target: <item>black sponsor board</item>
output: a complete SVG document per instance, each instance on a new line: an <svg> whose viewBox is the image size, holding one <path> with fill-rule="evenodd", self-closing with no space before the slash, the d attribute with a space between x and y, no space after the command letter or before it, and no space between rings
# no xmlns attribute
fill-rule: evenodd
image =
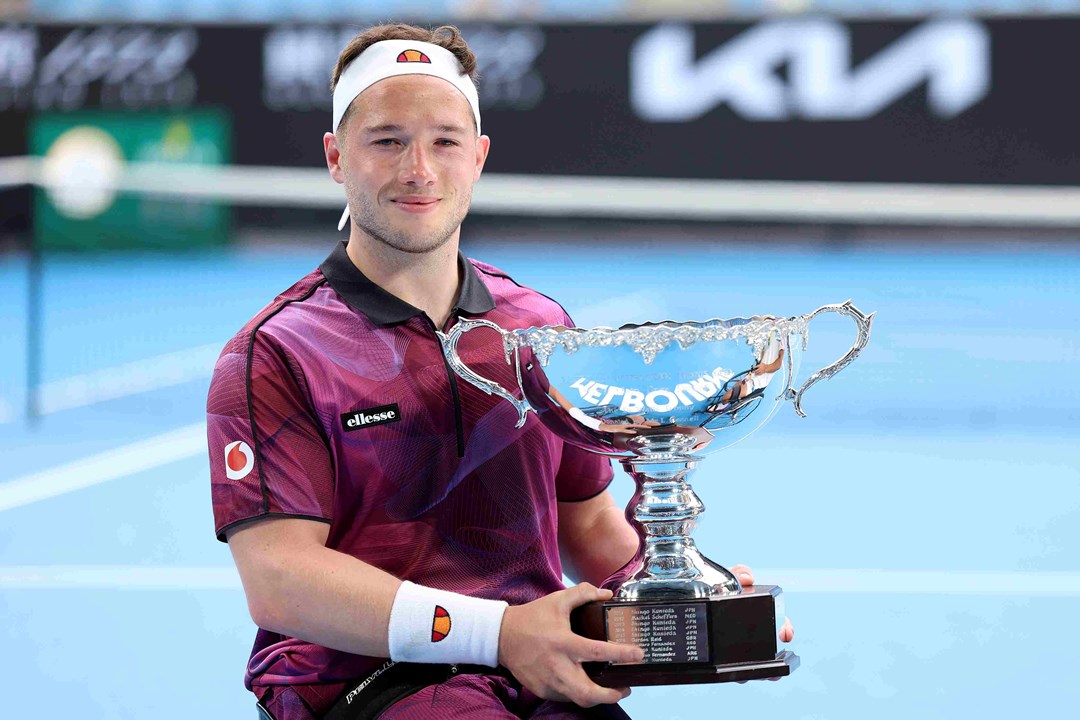
<svg viewBox="0 0 1080 720"><path fill-rule="evenodd" d="M661 27L647 26L550 28L537 66L547 91L531 114L497 110L484 115L494 141L488 169L503 172L728 179L1021 184L1080 184L1080 155L1074 129L1080 119L1080 103L1061 82L1080 59L1080 22L1074 19L981 21L855 22L798 20L775 37L746 36L785 22ZM675 95L666 102L652 100L667 117L646 119L640 109L643 93L632 96L631 55L642 65L670 63L680 71L653 67L652 95ZM650 34L671 29L668 39L692 37L692 54L682 60L661 42L649 47ZM817 40L807 51L805 39L815 23ZM758 68L740 76L740 61ZM715 73L729 73L727 85L716 81ZM850 45L850 59L836 58Z"/></svg>
<svg viewBox="0 0 1080 720"><path fill-rule="evenodd" d="M1069 69L1080 66L1080 19L939 19L891 21L855 21L800 17L751 23L600 25L499 25L463 27L480 58L484 131L494 138L488 172L784 180L1041 184L1080 184L1080 161L1075 128L1080 126L1080 105L1067 82ZM239 164L322 166L322 136L330 124L329 72L337 53L355 29L338 26L68 26L19 23L0 26L0 151L9 156L27 151L27 122L32 112L91 108L154 110L212 106L225 108L233 119L233 160Z"/></svg>

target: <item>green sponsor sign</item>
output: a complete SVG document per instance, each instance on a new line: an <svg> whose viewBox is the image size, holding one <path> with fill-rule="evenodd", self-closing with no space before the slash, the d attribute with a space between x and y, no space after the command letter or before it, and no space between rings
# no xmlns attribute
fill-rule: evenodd
<svg viewBox="0 0 1080 720"><path fill-rule="evenodd" d="M43 183L35 192L34 231L39 247L50 249L178 249L219 244L229 239L229 208L225 203L120 191L116 186L128 162L222 165L230 161L230 124L225 113L209 109L180 113L154 112L115 113L90 111L39 115L31 122L30 152L42 158Z"/></svg>

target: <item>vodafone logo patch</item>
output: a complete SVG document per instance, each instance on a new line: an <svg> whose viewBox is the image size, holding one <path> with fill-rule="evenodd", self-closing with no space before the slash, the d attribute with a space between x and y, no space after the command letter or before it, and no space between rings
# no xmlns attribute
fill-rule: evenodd
<svg viewBox="0 0 1080 720"><path fill-rule="evenodd" d="M234 441L225 446L224 453L227 478L234 480L240 480L247 476L254 467L254 453L248 444L242 441Z"/></svg>

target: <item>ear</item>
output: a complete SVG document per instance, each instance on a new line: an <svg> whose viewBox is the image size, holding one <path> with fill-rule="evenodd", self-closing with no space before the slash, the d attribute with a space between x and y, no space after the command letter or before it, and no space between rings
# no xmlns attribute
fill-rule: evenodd
<svg viewBox="0 0 1080 720"><path fill-rule="evenodd" d="M474 177L474 182L480 178L484 166L490 149L490 136L482 135L476 139L476 165Z"/></svg>
<svg viewBox="0 0 1080 720"><path fill-rule="evenodd" d="M331 132L324 133L323 141L324 145L324 152L328 169L332 178L339 184L344 184L345 180L344 170L341 167L341 152L339 148L335 134Z"/></svg>

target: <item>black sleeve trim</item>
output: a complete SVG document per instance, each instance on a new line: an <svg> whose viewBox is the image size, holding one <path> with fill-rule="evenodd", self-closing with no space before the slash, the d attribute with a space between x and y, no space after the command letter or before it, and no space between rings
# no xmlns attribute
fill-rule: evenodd
<svg viewBox="0 0 1080 720"><path fill-rule="evenodd" d="M263 325L290 304L303 301L311 297L317 289L327 282L325 277L301 297L284 302L280 306L269 313L252 329L247 352L246 367L245 388L255 456L256 470L259 474L261 492L263 499L263 507L264 513L269 513L270 507L269 493L261 467L261 444L254 417L253 398L251 387L251 375L253 363L254 346L256 334Z"/></svg>
<svg viewBox="0 0 1080 720"><path fill-rule="evenodd" d="M567 500L556 498L558 502L574 503L587 501L596 498L607 490L614 479L614 473L612 477L604 487L589 496Z"/></svg>
<svg viewBox="0 0 1080 720"><path fill-rule="evenodd" d="M268 518L283 518L304 519L322 522L330 525L332 520L316 516L300 514L278 513L265 513L232 522L221 528L217 534L217 539L222 542L227 542L226 536L228 531L241 525L263 519Z"/></svg>

